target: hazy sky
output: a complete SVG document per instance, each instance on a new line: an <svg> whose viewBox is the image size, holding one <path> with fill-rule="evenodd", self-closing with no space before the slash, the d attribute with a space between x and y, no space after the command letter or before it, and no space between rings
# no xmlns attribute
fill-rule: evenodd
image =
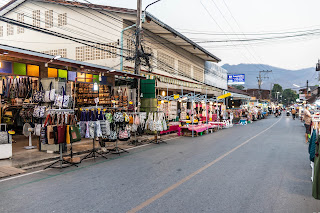
<svg viewBox="0 0 320 213"><path fill-rule="evenodd" d="M183 32L199 31L227 33L237 32L256 33L294 31L310 29L320 29L319 11L320 5L320 0L211 0L162 0L151 7L147 10L167 24L176 29ZM270 41L258 44L255 42L249 45L245 42L239 43L230 42L226 43L220 43L200 44L223 60L218 64L222 65L226 63L232 64L245 63L262 63L289 69L296 69L314 66L320 56L319 48L320 46L319 34L301 38L293 38L285 40ZM184 34L195 40L209 40L246 39L242 34L238 36L214 35ZM136 0L89 0L95 3L136 9ZM255 35L251 38L277 36L283 36L283 34L269 35ZM143 7L155 0L143 0ZM6 0L0 0L0 4L6 2ZM229 10L225 6L229 5ZM219 47L216 45L224 45ZM231 11L232 15L228 12Z"/></svg>

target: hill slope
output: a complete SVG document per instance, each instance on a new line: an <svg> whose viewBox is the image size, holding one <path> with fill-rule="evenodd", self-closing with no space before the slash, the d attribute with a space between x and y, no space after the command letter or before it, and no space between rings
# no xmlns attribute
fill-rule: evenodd
<svg viewBox="0 0 320 213"><path fill-rule="evenodd" d="M276 83L281 85L284 89L287 88L297 89L293 84L300 85L298 86L305 87L306 85L306 81L309 80L309 85L313 85L318 84L318 80L316 79L318 76L318 72L315 71L315 67L313 67L297 70L290 70L284 69L277 67L273 67L268 65L252 64L244 64L232 65L226 64L221 66L228 71L228 74L245 74L246 79L246 83L244 86L247 88L258 88L257 78L259 75L259 67L262 71L262 66L269 69L267 70L272 70L272 73L262 74L262 76L269 77L268 79L263 79L262 89L270 89L272 83Z"/></svg>

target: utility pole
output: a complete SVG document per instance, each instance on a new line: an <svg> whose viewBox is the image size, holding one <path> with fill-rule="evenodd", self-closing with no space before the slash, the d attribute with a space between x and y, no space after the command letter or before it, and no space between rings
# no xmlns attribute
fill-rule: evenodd
<svg viewBox="0 0 320 213"><path fill-rule="evenodd" d="M308 79L306 84L307 86L307 95L306 96L310 95L309 94L309 90Z"/></svg>
<svg viewBox="0 0 320 213"><path fill-rule="evenodd" d="M262 79L266 79L269 77L262 77L261 73L265 73L272 72L272 70L265 70L267 71L262 70L264 71L259 71L259 77L257 77L258 81L259 93L259 99L263 98L261 96L261 91Z"/></svg>
<svg viewBox="0 0 320 213"><path fill-rule="evenodd" d="M141 54L141 38L142 20L142 0L137 0L137 10L136 29L136 39L135 58L135 74L140 75L141 65L141 58L140 60ZM140 92L141 94L140 87L140 79L137 79L137 97L136 101L137 107L138 112L140 112Z"/></svg>

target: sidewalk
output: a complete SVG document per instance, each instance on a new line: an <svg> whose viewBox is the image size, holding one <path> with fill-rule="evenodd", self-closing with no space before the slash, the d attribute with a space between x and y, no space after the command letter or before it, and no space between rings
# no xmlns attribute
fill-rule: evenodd
<svg viewBox="0 0 320 213"><path fill-rule="evenodd" d="M41 151L37 149L27 150L23 147L28 145L28 139L23 136L15 136L14 139L17 143L13 143L13 155L12 159L0 160L0 173L2 174L4 173L1 168L7 169L9 167L17 168L25 170L29 170L37 167L41 167L46 165L55 160L59 159L59 154L53 153L53 154ZM93 143L92 139L82 139L80 142L74 143L72 147L74 156L80 156L90 152L93 147ZM141 145L149 143L150 140L154 139L154 135L145 135L137 137L137 140L141 141ZM118 141L118 146L123 149L127 149L136 146L129 143L134 139L131 139L127 141ZM108 150L114 148L115 143L107 142L106 141L105 146ZM177 136L177 133L170 134L161 136L162 139L166 139ZM95 141L95 148L100 149L100 145L98 141ZM38 142L37 137L34 137L33 142L34 146L39 145L35 143ZM68 153L64 153L63 156L68 156L70 153L70 145L68 145ZM19 170L19 174L23 172ZM4 177L4 175L1 176Z"/></svg>

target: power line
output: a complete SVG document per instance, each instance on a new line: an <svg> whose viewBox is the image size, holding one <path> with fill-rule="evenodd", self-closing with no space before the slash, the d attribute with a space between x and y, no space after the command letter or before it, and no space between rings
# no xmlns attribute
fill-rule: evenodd
<svg viewBox="0 0 320 213"><path fill-rule="evenodd" d="M94 42L82 39L76 38L59 33L45 29L38 27L25 23L18 21L2 16L0 16L0 20L10 24L17 25L17 26L33 30L40 32L57 37L58 37L69 40L97 49L116 55L120 56L120 54L112 52L113 51L106 50L90 44L87 44L86 42L100 45L105 46L105 44L101 43Z"/></svg>

